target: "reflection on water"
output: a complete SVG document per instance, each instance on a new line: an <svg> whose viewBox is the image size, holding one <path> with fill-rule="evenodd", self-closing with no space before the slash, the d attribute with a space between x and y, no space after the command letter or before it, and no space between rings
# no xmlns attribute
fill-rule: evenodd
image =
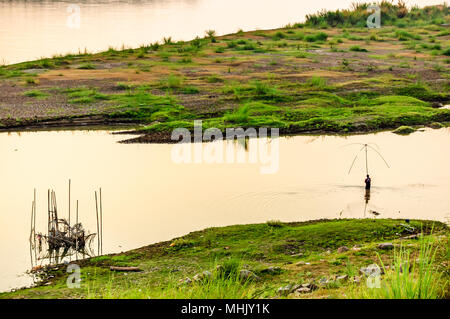
<svg viewBox="0 0 450 319"><path fill-rule="evenodd" d="M370 200L370 189L365 189L365 196L364 194L365 203L368 204Z"/></svg>
<svg viewBox="0 0 450 319"><path fill-rule="evenodd" d="M349 7L352 2L367 2L367 0L238 0L176 0L80 1L10 1L0 0L0 62L13 63L45 57L50 57L56 54L76 53L86 49L90 52L105 50L110 46L119 48L123 45L135 47L157 41L169 36L176 40L189 40L198 36L203 37L206 30L214 29L219 35L235 32L240 28L244 30L267 29L280 27L289 23L303 21L306 15L325 8L331 10ZM80 21L79 28L74 28L72 23L68 21L75 12L67 9L72 3L80 6ZM413 5L441 4L443 0L412 0L407 3Z"/></svg>
<svg viewBox="0 0 450 319"><path fill-rule="evenodd" d="M36 187L36 229L47 229L47 192L43 191L50 187L60 194L66 194L68 178L72 180L72 198L79 200L80 219L86 232L95 233L97 229L95 213L94 191L101 185L103 193L103 253L120 252L183 235L192 231L214 226L264 222L268 220L297 221L325 218L418 218L445 221L450 211L450 202L446 199L450 190L450 130L446 128L400 136L387 132L375 134L345 137L331 136L299 136L279 139L279 170L274 174L260 174L260 163L227 163L177 164L172 161L171 152L174 145L160 144L121 144L116 142L124 138L104 131L80 131L0 133L0 192L2 196L0 203L0 255L5 257L0 264L0 291L29 283L28 278L17 276L29 269L30 200ZM376 142L391 165L389 169L380 158L374 157L370 164L372 183L370 199L364 188L365 166L364 160L356 161L350 175L347 169L354 156L354 152L341 147L348 143ZM58 201L59 218L67 220L67 200ZM243 147L238 142L226 141L237 149ZM247 148L250 153L255 139L250 139Z"/></svg>
<svg viewBox="0 0 450 319"><path fill-rule="evenodd" d="M368 207L371 196L371 190L366 188L365 191L364 198L365 202L364 209L364 213L363 217L365 218L367 217L366 212L367 214L367 207ZM373 214L371 215L377 216L381 214L376 211L377 210L369 210L368 213Z"/></svg>

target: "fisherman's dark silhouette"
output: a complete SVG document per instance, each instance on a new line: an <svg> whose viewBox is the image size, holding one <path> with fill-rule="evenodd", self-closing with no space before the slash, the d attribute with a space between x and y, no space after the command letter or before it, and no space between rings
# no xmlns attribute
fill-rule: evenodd
<svg viewBox="0 0 450 319"><path fill-rule="evenodd" d="M365 180L365 188L366 190L370 190L371 186L371 179L369 175L368 174Z"/></svg>

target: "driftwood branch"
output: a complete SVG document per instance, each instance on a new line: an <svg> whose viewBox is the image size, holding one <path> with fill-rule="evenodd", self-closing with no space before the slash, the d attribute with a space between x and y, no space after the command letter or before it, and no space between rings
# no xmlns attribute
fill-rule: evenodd
<svg viewBox="0 0 450 319"><path fill-rule="evenodd" d="M143 270L137 267L127 267L111 266L110 269L112 271L133 272L139 272Z"/></svg>

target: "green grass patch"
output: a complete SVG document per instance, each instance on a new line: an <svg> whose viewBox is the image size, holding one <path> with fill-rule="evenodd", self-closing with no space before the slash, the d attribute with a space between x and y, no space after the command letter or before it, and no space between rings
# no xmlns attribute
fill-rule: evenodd
<svg viewBox="0 0 450 319"><path fill-rule="evenodd" d="M23 95L29 97L33 97L39 99L43 99L49 96L49 94L40 90L31 90L24 92Z"/></svg>

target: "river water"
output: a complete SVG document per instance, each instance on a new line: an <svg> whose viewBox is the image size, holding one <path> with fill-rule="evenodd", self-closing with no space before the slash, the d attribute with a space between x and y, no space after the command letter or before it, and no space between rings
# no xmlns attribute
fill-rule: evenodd
<svg viewBox="0 0 450 319"><path fill-rule="evenodd" d="M450 211L448 196L450 192L450 128L412 133L408 136L401 136L388 132L347 137L337 136L307 136L283 137L271 141L276 156L271 156L272 171L262 175L262 168L270 162L250 161L248 155L261 146L256 139L251 139L246 147L236 142L218 142L224 150L242 151L247 156L243 162L224 163L179 163L172 144L121 144L116 142L130 136L113 135L107 131L53 131L0 133L0 191L2 199L0 203L0 273L0 291L31 283L29 277L19 275L30 268L29 245L30 214L33 189L37 188L37 230L46 232L47 212L47 188L56 190L60 217L67 217L68 205L68 179L72 180L72 213L75 208L75 200L79 200L79 218L89 231L96 232L94 191L102 186L103 195L104 253L120 252L178 236L208 227L263 222L268 220L299 221L325 218L415 218L447 221ZM368 201L364 192L365 162L364 152L360 153L350 173L349 168L361 145L353 143L370 143L388 161L389 169L375 151L369 150L368 161L373 187ZM191 145L192 156L196 147ZM206 143L205 148L215 143Z"/></svg>
<svg viewBox="0 0 450 319"><path fill-rule="evenodd" d="M305 15L325 9L349 8L352 2L371 2L366 0L192 0L111 0L94 0L46 1L0 0L0 64L5 64L37 59L41 57L50 57L56 54L75 53L86 50L90 52L105 50L110 46L119 48L123 45L133 47L156 41L161 41L163 37L171 37L175 40L189 40L205 34L205 30L213 29L219 34L233 33L239 29L248 30L276 28L291 23L304 21ZM443 0L408 0L407 5L420 5L441 4Z"/></svg>

